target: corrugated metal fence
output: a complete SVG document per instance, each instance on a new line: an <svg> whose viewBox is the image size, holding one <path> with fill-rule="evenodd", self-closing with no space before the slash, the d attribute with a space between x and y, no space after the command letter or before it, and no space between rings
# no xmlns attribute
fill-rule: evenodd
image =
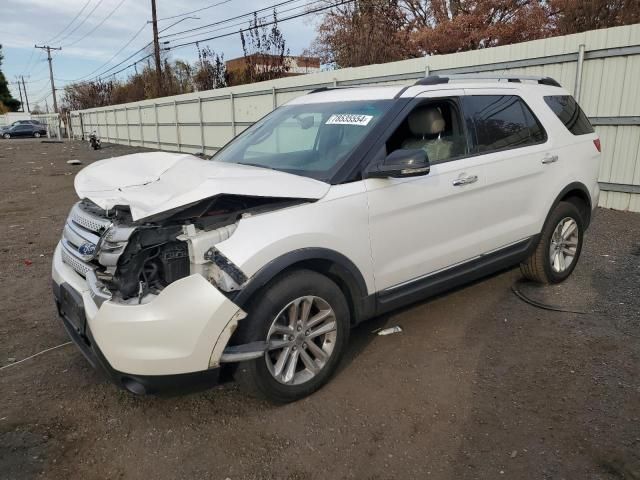
<svg viewBox="0 0 640 480"><path fill-rule="evenodd" d="M251 124L278 106L315 88L333 86L408 84L428 74L495 73L551 76L577 97L601 137L604 153L600 173L602 192L600 206L625 210L640 211L640 24L632 25L481 50L407 60L392 63L331 71L258 83L75 112L71 116L73 135L77 137L95 130L103 141L175 151L213 153Z"/></svg>

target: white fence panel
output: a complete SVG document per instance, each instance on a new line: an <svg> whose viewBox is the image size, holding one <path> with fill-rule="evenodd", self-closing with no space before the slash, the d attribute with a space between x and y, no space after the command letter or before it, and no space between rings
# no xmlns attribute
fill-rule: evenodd
<svg viewBox="0 0 640 480"><path fill-rule="evenodd" d="M391 63L330 71L252 84L143 101L123 105L73 112L71 122L75 136L80 137L94 131L105 141L174 151L214 153L236 135L275 108L316 88L359 85L410 84L427 74L485 73L540 75L553 77L577 97L601 137L603 148L603 160L600 172L602 206L640 212L640 96L637 85L640 74L640 24L636 24L494 48L407 60Z"/></svg>

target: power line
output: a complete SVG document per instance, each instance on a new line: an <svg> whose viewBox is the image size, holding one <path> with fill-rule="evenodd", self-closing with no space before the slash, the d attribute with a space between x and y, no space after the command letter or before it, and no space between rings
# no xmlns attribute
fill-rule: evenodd
<svg viewBox="0 0 640 480"><path fill-rule="evenodd" d="M84 11L91 2L93 0L87 0L87 1L81 9L71 21L60 31L53 37L46 42L46 43L50 43L52 42L62 34L67 29L72 25L75 21Z"/></svg>
<svg viewBox="0 0 640 480"><path fill-rule="evenodd" d="M111 58L88 74L84 75L73 80L63 79L61 80L73 82L89 77L110 63L115 58L134 41L147 26L148 24L145 22L139 30L118 50Z"/></svg>
<svg viewBox="0 0 640 480"><path fill-rule="evenodd" d="M198 9L180 14L162 18L161 19L157 19L158 22L171 19L178 18L183 16L187 16L191 14L195 13L215 7L223 4L228 3L233 0L224 0L217 3L212 4Z"/></svg>
<svg viewBox="0 0 640 480"><path fill-rule="evenodd" d="M21 74L22 75L26 74L28 69L31 64L31 62L35 53L35 49L33 50L32 50L30 55Z"/></svg>
<svg viewBox="0 0 640 480"><path fill-rule="evenodd" d="M153 54L149 54L144 57L141 58L134 62L129 64L121 69L115 72L110 73L109 76L114 76L129 68L134 65L143 61L153 56ZM100 76L104 76L104 73L102 74L94 78L99 78Z"/></svg>
<svg viewBox="0 0 640 480"><path fill-rule="evenodd" d="M144 25L140 31L136 33L132 39L126 44L107 62L92 72L83 76L79 77L75 79L57 79L62 81L71 82L76 82L84 79L88 77L107 64L112 60L134 40L144 28ZM151 45L151 41L139 49L117 64L111 67L105 71L95 76L89 80L85 80L85 82L92 80L101 76L103 76L132 58L136 55L144 50ZM125 69L138 63L149 57L145 57L141 60L138 60L125 68ZM169 28L174 25L170 25L163 30L165 30ZM146 26L149 22L146 22L145 25Z"/></svg>
<svg viewBox="0 0 640 480"><path fill-rule="evenodd" d="M182 40L216 32L225 30L246 24L247 21L251 21L253 19L245 19L245 20L238 22L222 27L217 28L203 32L189 34L180 37L174 41ZM327 3L323 0L314 0L314 1L301 5L278 11L277 13L280 14L285 13L303 8L309 7L315 5ZM268 14L258 18L259 20L263 20L268 18ZM251 13L247 15L253 15L253 11ZM237 33L235 30L233 33Z"/></svg>
<svg viewBox="0 0 640 480"><path fill-rule="evenodd" d="M261 23L260 26L267 26L276 23L280 23L304 16L333 8L354 2L356 0L343 0L343 1L330 5L289 16L279 20L273 20L265 23ZM207 38L205 38L168 47L169 50L175 50L187 46L212 40L231 36L251 30L251 26L246 28L241 29L237 32L231 32Z"/></svg>
<svg viewBox="0 0 640 480"><path fill-rule="evenodd" d="M83 20L78 24L69 32L64 36L57 41L61 42L65 40L81 27L92 15L98 7L102 4L103 0L99 0L89 13L85 16Z"/></svg>
<svg viewBox="0 0 640 480"><path fill-rule="evenodd" d="M143 61L153 56L153 52L131 63L116 71L112 71L138 54L151 45L150 42L117 64L87 80L83 80L81 83L86 83L104 76L114 76ZM284 22L354 2L356 0L343 0L327 6L306 11L277 20L277 23ZM235 35L241 32L249 31L252 27L248 27L237 31L231 32L211 37L188 42L165 48L165 50L173 50L194 44ZM218 25L226 23L235 19L242 18L256 13L270 10L278 6L298 2L302 0L288 0L258 10L226 19L209 25ZM308 6L319 2L312 2L296 7L295 9ZM269 21L260 25L267 26L276 23L276 21ZM80 77L75 80L64 80L72 83L85 77ZM160 38L165 38L172 35L168 35ZM285 11L294 10L293 8Z"/></svg>
<svg viewBox="0 0 640 480"><path fill-rule="evenodd" d="M121 0L116 6L101 22L86 33L85 35L71 43L63 46L66 48L75 45L86 38L93 33L105 23L122 5L126 0Z"/></svg>
<svg viewBox="0 0 640 480"><path fill-rule="evenodd" d="M243 14L228 18L223 20L186 30L165 35L160 38L165 38L173 36L177 36L182 34L204 29L209 27L216 26L222 24L245 17L251 16L255 13L260 13L264 11L268 11L280 6L292 3L296 3L304 0L285 0L285 1L266 7Z"/></svg>

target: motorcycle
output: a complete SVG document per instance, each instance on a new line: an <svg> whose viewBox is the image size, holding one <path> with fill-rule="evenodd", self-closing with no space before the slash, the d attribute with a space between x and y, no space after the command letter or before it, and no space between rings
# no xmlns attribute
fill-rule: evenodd
<svg viewBox="0 0 640 480"><path fill-rule="evenodd" d="M89 142L91 146L94 150L97 150L101 148L101 142L97 135L95 131L90 134L89 138Z"/></svg>

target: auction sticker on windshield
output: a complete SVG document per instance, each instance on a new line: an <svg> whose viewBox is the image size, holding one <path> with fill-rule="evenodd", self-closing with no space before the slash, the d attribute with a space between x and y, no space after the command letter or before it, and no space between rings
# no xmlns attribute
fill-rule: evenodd
<svg viewBox="0 0 640 480"><path fill-rule="evenodd" d="M331 125L349 125L366 126L371 120L374 117L370 115L352 114L332 114L326 122L326 124Z"/></svg>

